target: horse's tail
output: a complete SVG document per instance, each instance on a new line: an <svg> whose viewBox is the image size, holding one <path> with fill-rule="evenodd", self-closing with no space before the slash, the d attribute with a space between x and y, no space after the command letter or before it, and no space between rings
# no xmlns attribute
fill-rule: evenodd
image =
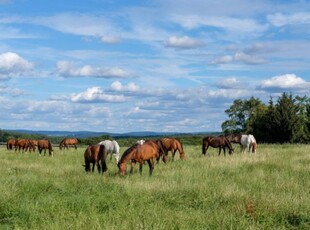
<svg viewBox="0 0 310 230"><path fill-rule="evenodd" d="M100 145L99 152L99 159L102 160L103 160L104 155L105 147L104 145Z"/></svg>
<svg viewBox="0 0 310 230"><path fill-rule="evenodd" d="M76 138L78 143L81 143L81 140L78 138Z"/></svg>
<svg viewBox="0 0 310 230"><path fill-rule="evenodd" d="M107 168L105 160L106 156L105 155L106 149L104 145L100 145L99 152L99 158L101 162L102 166L102 172L104 172L108 169Z"/></svg>

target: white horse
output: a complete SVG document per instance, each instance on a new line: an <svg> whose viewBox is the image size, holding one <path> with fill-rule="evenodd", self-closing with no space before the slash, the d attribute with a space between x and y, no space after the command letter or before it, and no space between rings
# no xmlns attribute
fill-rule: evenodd
<svg viewBox="0 0 310 230"><path fill-rule="evenodd" d="M145 140L141 140L143 139L139 140L135 143L142 145L143 143L144 145Z"/></svg>
<svg viewBox="0 0 310 230"><path fill-rule="evenodd" d="M109 153L111 154L110 161L112 160L112 154L115 158L116 162L117 165L120 157L120 152L119 154L120 149L119 145L115 140L111 141L109 140L105 140L100 142L97 144L104 145L108 152Z"/></svg>
<svg viewBox="0 0 310 230"><path fill-rule="evenodd" d="M251 135L242 135L240 141L241 148L241 152L243 152L247 149L248 149L249 153L252 148L252 153L256 153L257 144L254 136L250 134Z"/></svg>

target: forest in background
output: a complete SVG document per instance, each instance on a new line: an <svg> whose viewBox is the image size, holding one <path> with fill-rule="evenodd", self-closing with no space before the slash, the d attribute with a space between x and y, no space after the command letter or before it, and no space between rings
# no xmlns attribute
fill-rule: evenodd
<svg viewBox="0 0 310 230"><path fill-rule="evenodd" d="M306 96L294 96L290 93L281 93L283 94L276 99L270 98L268 105L264 104L260 99L252 97L248 100L243 100L239 99L234 101L232 106L224 112L228 115L229 119L222 123L222 129L224 133L238 133L253 134L259 142L270 143L309 143L310 139L310 99Z"/></svg>

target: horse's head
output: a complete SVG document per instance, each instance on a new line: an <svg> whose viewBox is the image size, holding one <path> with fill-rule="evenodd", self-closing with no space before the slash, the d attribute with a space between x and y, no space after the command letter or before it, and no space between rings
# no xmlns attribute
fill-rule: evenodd
<svg viewBox="0 0 310 230"><path fill-rule="evenodd" d="M117 165L120 159L120 154L118 153L114 153L113 156L115 157L116 163Z"/></svg>
<svg viewBox="0 0 310 230"><path fill-rule="evenodd" d="M234 152L234 149L232 148L230 149L229 150L229 154L231 154L231 156Z"/></svg>
<svg viewBox="0 0 310 230"><path fill-rule="evenodd" d="M122 176L124 176L126 172L126 163L124 162L118 162L119 174Z"/></svg>

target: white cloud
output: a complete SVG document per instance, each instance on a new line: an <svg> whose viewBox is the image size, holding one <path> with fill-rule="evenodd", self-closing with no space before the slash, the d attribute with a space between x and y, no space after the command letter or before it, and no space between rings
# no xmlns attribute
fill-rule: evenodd
<svg viewBox="0 0 310 230"><path fill-rule="evenodd" d="M266 63L266 61L265 59L258 56L247 54L243 52L236 52L233 56L231 55L227 55L220 57L216 59L211 62L213 64L226 64L235 62L239 62L251 65L254 65Z"/></svg>
<svg viewBox="0 0 310 230"><path fill-rule="evenodd" d="M169 37L165 42L165 44L167 47L171 47L181 49L192 49L200 47L204 45L205 44L201 41L193 38L191 38L187 36L180 37L172 36L173 37Z"/></svg>
<svg viewBox="0 0 310 230"><path fill-rule="evenodd" d="M91 87L93 88L88 88L85 92L74 94L71 96L71 100L74 102L90 103L95 102L124 102L125 100L124 96L122 95L111 95L104 93L102 89L99 87Z"/></svg>
<svg viewBox="0 0 310 230"><path fill-rule="evenodd" d="M120 42L122 40L118 37L114 36L102 36L100 39L102 43L111 44L115 44Z"/></svg>
<svg viewBox="0 0 310 230"><path fill-rule="evenodd" d="M215 84L216 87L223 89L242 89L240 88L244 89L245 87L244 83L241 82L241 81L234 77L230 78L227 78L220 81Z"/></svg>
<svg viewBox="0 0 310 230"><path fill-rule="evenodd" d="M111 84L111 89L115 91L124 91L135 92L139 90L139 86L132 82L128 83L127 85L123 85L120 81L116 81Z"/></svg>
<svg viewBox="0 0 310 230"><path fill-rule="evenodd" d="M17 75L20 75L32 69L33 67L32 63L21 57L17 54L12 52L8 52L0 54L0 80L3 79L7 79Z"/></svg>
<svg viewBox="0 0 310 230"><path fill-rule="evenodd" d="M89 65L85 65L81 67L75 67L72 62L63 61L59 61L57 64L57 71L61 76L66 77L88 77L109 78L123 78L130 77L130 74L124 70L119 68L113 67L115 68L105 68L93 67Z"/></svg>
<svg viewBox="0 0 310 230"><path fill-rule="evenodd" d="M287 89L309 89L310 87L310 82L306 82L306 81L299 77L294 74L284 74L286 75L275 76L270 79L262 81L260 87L264 89L272 88L272 89L276 88Z"/></svg>
<svg viewBox="0 0 310 230"><path fill-rule="evenodd" d="M278 13L270 15L267 16L267 19L275 26L279 27L287 25L302 24L310 24L310 13L308 12L298 12L296 13L288 14Z"/></svg>
<svg viewBox="0 0 310 230"><path fill-rule="evenodd" d="M190 15L186 16L182 15L183 16L177 15L179 16L174 16L173 20L178 23L179 23L184 27L188 29L195 29L204 26L209 26L216 27L229 31L239 32L246 33L260 33L265 31L269 28L267 24L260 24L255 21L256 20L246 18L242 19L234 17L224 17L217 16L219 17L212 16L214 17L209 17L194 15Z"/></svg>
<svg viewBox="0 0 310 230"><path fill-rule="evenodd" d="M22 95L24 92L21 90L16 88L12 88L8 86L2 85L0 85L0 93L1 95L6 94L13 96L13 97Z"/></svg>

